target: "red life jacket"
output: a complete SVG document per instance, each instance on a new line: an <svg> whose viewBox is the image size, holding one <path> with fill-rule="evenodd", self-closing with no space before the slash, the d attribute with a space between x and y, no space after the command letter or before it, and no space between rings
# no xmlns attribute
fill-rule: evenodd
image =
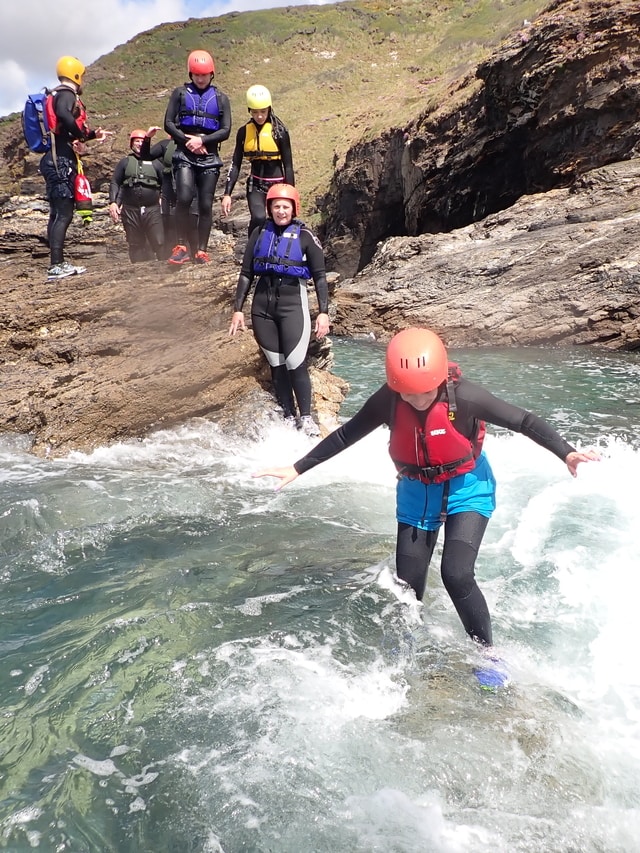
<svg viewBox="0 0 640 853"><path fill-rule="evenodd" d="M418 479L427 484L442 483L474 469L476 460L481 452L486 429L485 421L477 421L473 434L469 439L455 428L456 407L455 400L455 386L462 374L457 364L450 363L445 395L446 399L435 403L428 412L423 426L421 414L397 395L391 419L390 455L400 475Z"/></svg>
<svg viewBox="0 0 640 853"><path fill-rule="evenodd" d="M48 95L46 99L44 108L49 129L53 134L57 133L57 123L58 121L54 106L54 98L56 93L62 88L67 88L71 91L74 91L69 87L63 85L52 90ZM87 115L85 107L76 93L76 102L73 111L75 122L84 139L89 133L89 129L87 125Z"/></svg>

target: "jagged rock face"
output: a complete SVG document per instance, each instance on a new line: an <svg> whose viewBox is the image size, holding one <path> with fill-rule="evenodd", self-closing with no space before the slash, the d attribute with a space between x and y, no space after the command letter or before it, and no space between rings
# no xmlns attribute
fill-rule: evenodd
<svg viewBox="0 0 640 853"><path fill-rule="evenodd" d="M566 186L585 171L630 157L639 138L640 92L640 4L635 0L612 0L601 2L559 0L532 24L528 24L477 70L479 88L461 107L424 114L404 129L392 129L380 139L351 148L324 202L326 222L323 234L329 255L343 274L352 275L368 263L380 241L392 236L435 233L465 226L512 205L521 195Z"/></svg>
<svg viewBox="0 0 640 853"><path fill-rule="evenodd" d="M593 345L626 351L640 350L640 159L635 158L586 173L569 189L559 189L536 195L526 195L505 211L487 217L482 221L448 233L392 238L382 243L370 264L351 280L346 281L336 290L337 312L334 329L338 334L387 338L397 330L413 324L435 328L451 346L528 344Z"/></svg>

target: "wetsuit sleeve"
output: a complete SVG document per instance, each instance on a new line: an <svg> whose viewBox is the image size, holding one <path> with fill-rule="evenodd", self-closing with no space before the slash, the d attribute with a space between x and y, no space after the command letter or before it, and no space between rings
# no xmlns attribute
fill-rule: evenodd
<svg viewBox="0 0 640 853"><path fill-rule="evenodd" d="M218 107L220 112L219 129L213 132L202 136L203 144L210 149L215 148L229 137L231 130L231 112L230 103L227 95L218 90L217 91Z"/></svg>
<svg viewBox="0 0 640 853"><path fill-rule="evenodd" d="M260 231L260 227L256 227L250 236L244 252L241 270L239 275L234 303L234 312L241 311L252 285L254 276L253 267L254 250Z"/></svg>
<svg viewBox="0 0 640 853"><path fill-rule="evenodd" d="M310 451L306 456L294 463L294 468L300 474L331 458L352 445L383 424L388 424L391 410L391 391L385 384L369 398L358 412L347 422L331 433Z"/></svg>
<svg viewBox="0 0 640 853"><path fill-rule="evenodd" d="M282 136L278 141L278 145L281 155L282 165L284 173L284 182L293 186L295 185L295 180L291 145L290 138L288 131L284 130Z"/></svg>
<svg viewBox="0 0 640 853"><path fill-rule="evenodd" d="M163 140L151 146L151 138L145 136L141 148L140 157L144 160L163 160L169 140Z"/></svg>
<svg viewBox="0 0 640 853"><path fill-rule="evenodd" d="M570 452L574 452L575 448L570 444L544 419L522 408L509 403L496 397L482 387L462 378L458 384L456 390L456 398L462 415L466 411L467 415L522 434L552 453L563 461Z"/></svg>
<svg viewBox="0 0 640 853"><path fill-rule="evenodd" d="M182 92L185 87L177 87L171 94L165 115L164 124L165 131L178 143L185 143L187 139L186 134L179 128L177 123L179 117L180 103Z"/></svg>
<svg viewBox="0 0 640 853"><path fill-rule="evenodd" d="M246 123L237 132L234 152L225 185L224 190L224 195L231 195L238 178L244 155L244 147L246 135Z"/></svg>
<svg viewBox="0 0 640 853"><path fill-rule="evenodd" d="M128 157L125 157L116 165L110 185L109 194L109 202L111 203L115 202L121 204L122 186L124 180L127 161Z"/></svg>
<svg viewBox="0 0 640 853"><path fill-rule="evenodd" d="M310 230L305 227L301 231L301 245L306 255L309 268L315 287L318 303L320 313L328 313L328 286L326 277L324 253L320 243Z"/></svg>

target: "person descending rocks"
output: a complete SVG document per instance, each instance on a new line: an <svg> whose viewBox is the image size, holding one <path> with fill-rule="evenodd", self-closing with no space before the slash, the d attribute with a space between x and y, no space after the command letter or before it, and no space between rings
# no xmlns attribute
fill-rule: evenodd
<svg viewBox="0 0 640 853"><path fill-rule="evenodd" d="M212 204L222 162L218 153L220 144L229 137L231 129L231 111L228 97L213 84L215 69L212 56L204 50L194 50L189 55L187 64L190 81L172 91L165 116L164 128L177 145L172 159L176 196L176 219L177 243L167 262L173 265L181 265L192 260L190 244L198 246L192 259L194 263L204 264L210 261L207 251L212 224ZM197 233L189 235L194 224L190 212L192 202L197 195L198 203Z"/></svg>
<svg viewBox="0 0 640 853"><path fill-rule="evenodd" d="M73 217L75 202L75 184L78 171L78 157L86 152L85 143L90 140L103 141L113 133L100 128L90 129L85 108L80 98L85 67L76 57L65 55L58 60L55 70L59 83L45 100L46 115L51 137L51 146L41 159L39 169L45 180L47 199L49 203L49 216L47 228L47 237L50 253L49 280L53 281L85 272L85 267L75 266L64 260L64 249L67 232Z"/></svg>
<svg viewBox="0 0 640 853"><path fill-rule="evenodd" d="M441 577L467 634L485 648L493 644L491 619L485 599L475 579L475 563L485 530L496 505L496 482L483 446L486 422L523 434L562 460L573 477L580 463L598 459L596 451L577 451L548 422L526 410L499 399L479 385L462 376L459 366L450 362L442 339L430 329L408 328L394 336L386 349L386 382L364 404L356 414L290 467L264 469L255 475L277 477L280 489L303 473L351 446L381 425L390 426L389 452L397 470L396 505L397 530L396 575L413 589L419 601L424 594L429 566L441 526L445 528L441 563Z"/></svg>
<svg viewBox="0 0 640 853"><path fill-rule="evenodd" d="M266 197L266 220L264 226L255 228L248 240L237 285L233 315L229 330L231 336L245 329L243 306L255 279L257 279L251 312L253 333L270 366L275 395L286 419L296 419L296 402L300 428L310 435L319 435L319 430L311 415L312 391L306 359L311 329L311 324L306 281L313 278L319 307L314 329L317 339L323 338L329 332L328 291L323 250L317 238L298 217L300 210L300 197L296 188L287 184L277 184L270 188Z"/></svg>
<svg viewBox="0 0 640 853"><path fill-rule="evenodd" d="M143 144L149 150L149 139L148 132L142 129L133 129L129 137L130 154L120 160L115 168L110 186L110 198L109 213L114 224L122 221L127 239L130 261L134 263L146 261L153 257L159 260L163 259L164 245L164 233L160 205L160 196L163 177L162 165L156 160L151 160L147 152L146 159L142 153Z"/></svg>
<svg viewBox="0 0 640 853"><path fill-rule="evenodd" d="M266 214L265 198L270 187L278 183L295 184L292 153L289 134L283 122L274 114L270 90L261 85L253 85L247 90L246 97L247 107L251 117L237 132L234 152L221 203L222 214L226 217L230 214L232 201L231 196L239 175L243 159L249 160L250 172L246 186L246 196L250 214L249 233L265 222Z"/></svg>

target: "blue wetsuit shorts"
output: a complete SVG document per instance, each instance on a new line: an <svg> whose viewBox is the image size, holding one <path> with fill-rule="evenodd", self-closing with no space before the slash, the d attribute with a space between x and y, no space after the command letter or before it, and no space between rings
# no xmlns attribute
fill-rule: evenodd
<svg viewBox="0 0 640 853"><path fill-rule="evenodd" d="M475 468L470 472L452 478L449 482L449 492L446 508L447 515L471 511L490 518L495 508L496 482L490 464L483 451L476 461ZM440 527L444 484L435 484L427 485L416 479L403 477L398 481L396 493L396 516L398 521L424 530L435 530Z"/></svg>

